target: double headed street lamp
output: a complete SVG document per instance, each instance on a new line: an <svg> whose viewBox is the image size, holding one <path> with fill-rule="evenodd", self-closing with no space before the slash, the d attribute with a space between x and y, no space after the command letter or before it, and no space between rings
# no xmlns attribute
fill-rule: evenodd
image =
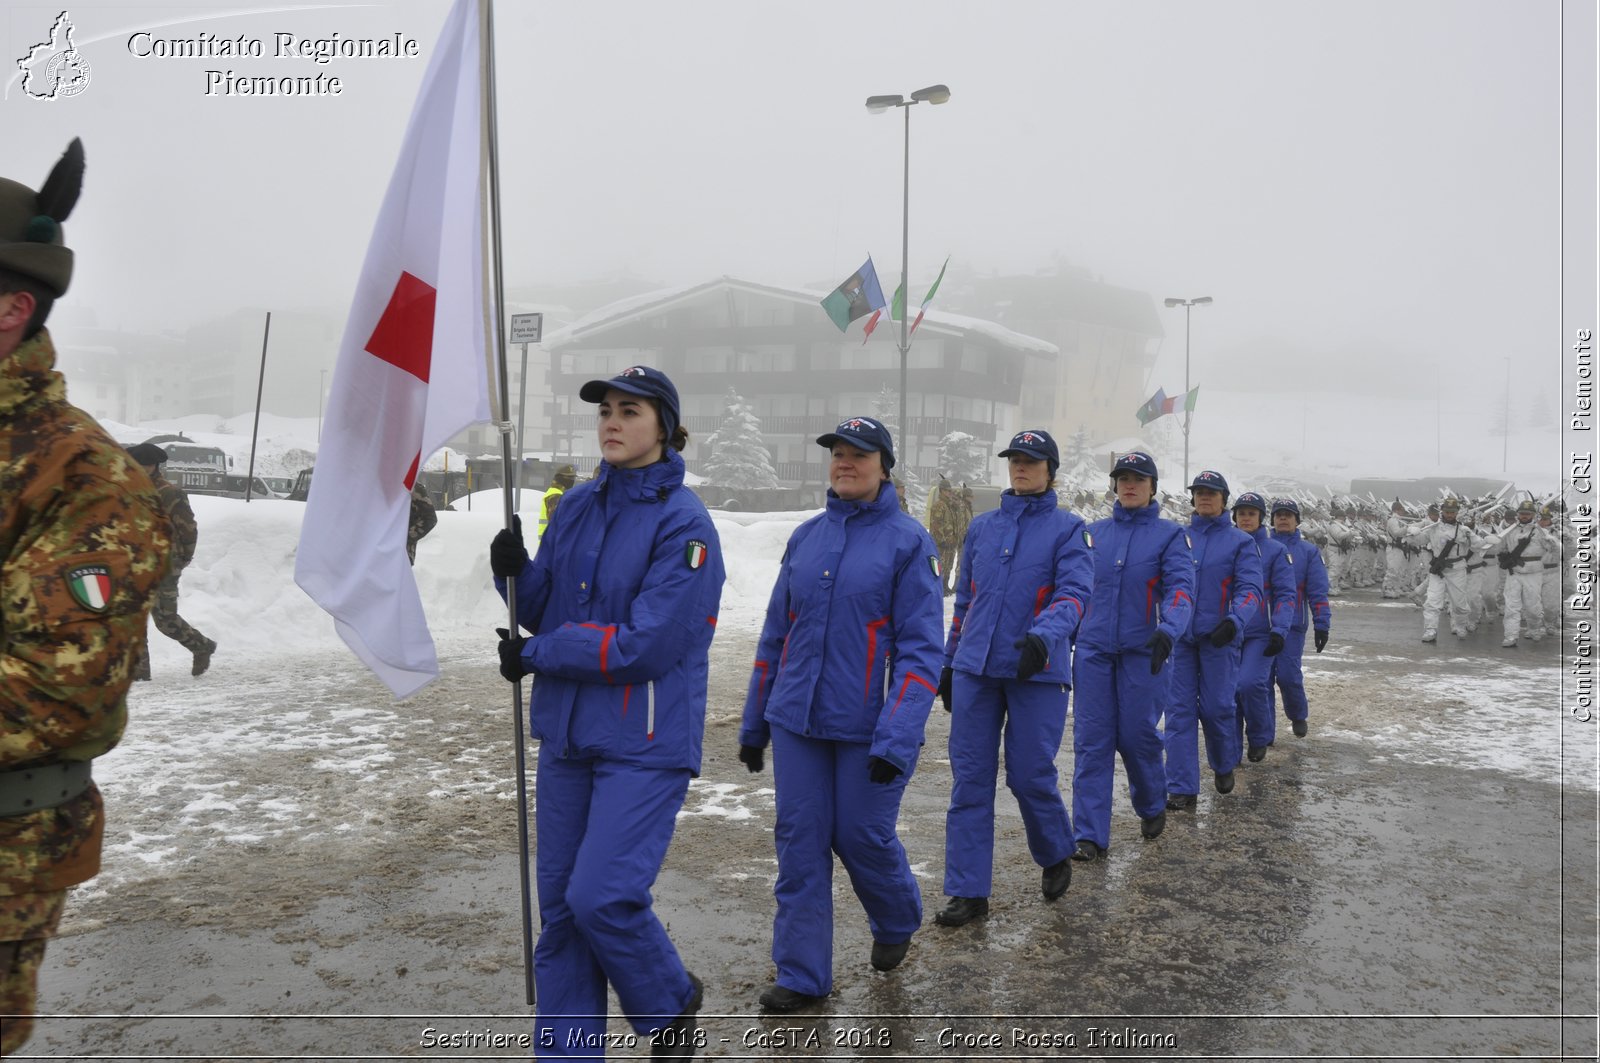
<svg viewBox="0 0 1600 1063"><path fill-rule="evenodd" d="M1192 411L1188 409L1188 396L1191 390L1190 379L1190 308L1199 305L1210 305L1213 301L1210 296L1189 299L1166 298L1163 303L1169 308L1180 306L1185 307L1185 416L1183 429L1184 435L1184 465L1183 480L1186 487L1189 482L1188 472L1189 462L1189 439Z"/></svg>
<svg viewBox="0 0 1600 1063"><path fill-rule="evenodd" d="M908 382L908 352L909 348L908 317L909 291L908 278L909 184L909 125L910 107L918 103L943 104L949 100L951 93L947 86L940 84L920 89L912 93L909 100L899 94L870 96L865 103L869 112L876 114L895 107L904 109L903 227L902 234L902 273L900 290L902 294L899 341L900 365L900 445L903 457L908 452L909 422L907 408ZM914 464L914 454L909 460Z"/></svg>

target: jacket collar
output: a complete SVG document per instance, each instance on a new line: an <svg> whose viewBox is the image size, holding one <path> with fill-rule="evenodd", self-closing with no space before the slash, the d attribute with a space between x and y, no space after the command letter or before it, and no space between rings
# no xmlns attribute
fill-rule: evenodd
<svg viewBox="0 0 1600 1063"><path fill-rule="evenodd" d="M1266 526L1263 522L1254 532L1246 533L1259 542L1267 541L1270 537Z"/></svg>
<svg viewBox="0 0 1600 1063"><path fill-rule="evenodd" d="M641 501L664 501L670 492L683 484L686 467L678 452L668 446L664 460L636 469L626 469L613 466L605 461L600 463L600 476L597 489L615 497Z"/></svg>
<svg viewBox="0 0 1600 1063"><path fill-rule="evenodd" d="M840 521L853 517L869 521L875 521L890 513L899 511L898 496L892 482L886 480L881 485L875 498L863 501L854 501L841 499L830 486L827 492L826 510L831 520Z"/></svg>
<svg viewBox="0 0 1600 1063"><path fill-rule="evenodd" d="M1190 527L1203 533L1208 532L1217 526L1230 527L1232 523L1229 515L1226 510L1215 516L1203 516L1194 512L1190 516Z"/></svg>
<svg viewBox="0 0 1600 1063"><path fill-rule="evenodd" d="M1118 521L1138 523L1146 523L1157 519L1160 507L1159 503L1153 500L1147 506L1131 511L1125 508L1119 499L1113 506L1113 517Z"/></svg>
<svg viewBox="0 0 1600 1063"><path fill-rule="evenodd" d="M1029 495L1017 495L1013 489L1007 488L1000 497L1000 509L1009 516L1018 516L1025 512L1036 512L1042 510L1057 508L1058 500L1056 492L1052 489L1048 489L1041 493Z"/></svg>
<svg viewBox="0 0 1600 1063"><path fill-rule="evenodd" d="M0 361L0 419L10 419L19 415L32 405L50 402L64 402L66 396L65 381L61 374L54 370L55 352L47 329L43 329L31 339L24 342L7 357Z"/></svg>
<svg viewBox="0 0 1600 1063"><path fill-rule="evenodd" d="M1272 533L1273 538L1286 544L1293 543L1300 541L1301 537L1300 529L1297 526L1294 530L1288 533L1281 533L1274 530Z"/></svg>

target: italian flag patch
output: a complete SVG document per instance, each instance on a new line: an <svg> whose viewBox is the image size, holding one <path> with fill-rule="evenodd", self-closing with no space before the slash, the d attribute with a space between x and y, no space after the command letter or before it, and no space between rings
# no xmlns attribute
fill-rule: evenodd
<svg viewBox="0 0 1600 1063"><path fill-rule="evenodd" d="M929 555L928 560L931 570L936 579L942 577L942 575L939 556L935 555Z"/></svg>
<svg viewBox="0 0 1600 1063"><path fill-rule="evenodd" d="M1083 540L1086 546L1092 549L1093 547L1093 539L1091 534L1087 528L1083 532Z"/></svg>
<svg viewBox="0 0 1600 1063"><path fill-rule="evenodd" d="M66 576L67 586L74 600L92 612L101 613L107 610L111 593L111 583L109 569L102 565L86 565L71 569Z"/></svg>
<svg viewBox="0 0 1600 1063"><path fill-rule="evenodd" d="M688 544L686 550L686 559L688 567L692 570L697 570L703 566L707 555L707 547L705 543L699 540L691 540Z"/></svg>

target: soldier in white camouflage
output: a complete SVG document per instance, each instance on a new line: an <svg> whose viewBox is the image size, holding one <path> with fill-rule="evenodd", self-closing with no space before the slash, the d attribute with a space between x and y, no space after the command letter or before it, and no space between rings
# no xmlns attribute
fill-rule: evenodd
<svg viewBox="0 0 1600 1063"><path fill-rule="evenodd" d="M62 225L78 198L83 172L82 145L75 139L39 191L0 177L0 1015L0 1056L15 1053L29 1038L37 1005L37 979L47 940L56 933L68 889L99 873L104 804L91 778L91 761L116 745L126 725L126 695L154 593L169 564L170 524L147 476L89 415L68 404L45 319L70 282L73 254L64 244Z"/></svg>
<svg viewBox="0 0 1600 1063"><path fill-rule="evenodd" d="M207 669L218 645L184 620L178 613L179 583L183 570L192 562L198 539L198 525L186 493L177 485L164 477L160 468L168 457L163 449L151 443L142 443L129 449L129 453L143 468L156 488L162 506L172 524L172 554L170 566L159 587L150 618L157 630L184 646L192 655L192 676L201 676ZM135 680L149 680L151 675L147 643L140 645L140 654L135 671Z"/></svg>

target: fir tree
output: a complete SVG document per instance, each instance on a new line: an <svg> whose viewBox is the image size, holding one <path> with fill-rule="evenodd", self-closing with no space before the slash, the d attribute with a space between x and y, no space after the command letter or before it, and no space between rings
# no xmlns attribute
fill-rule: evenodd
<svg viewBox="0 0 1600 1063"><path fill-rule="evenodd" d="M983 448L974 436L964 432L952 431L940 440L939 471L953 484L983 484L988 482L988 462Z"/></svg>
<svg viewBox="0 0 1600 1063"><path fill-rule="evenodd" d="M735 489L773 489L779 487L778 477L773 466L770 453L762 439L759 420L750 406L730 386L725 408L726 416L718 430L706 440L709 455L702 471L711 485Z"/></svg>

